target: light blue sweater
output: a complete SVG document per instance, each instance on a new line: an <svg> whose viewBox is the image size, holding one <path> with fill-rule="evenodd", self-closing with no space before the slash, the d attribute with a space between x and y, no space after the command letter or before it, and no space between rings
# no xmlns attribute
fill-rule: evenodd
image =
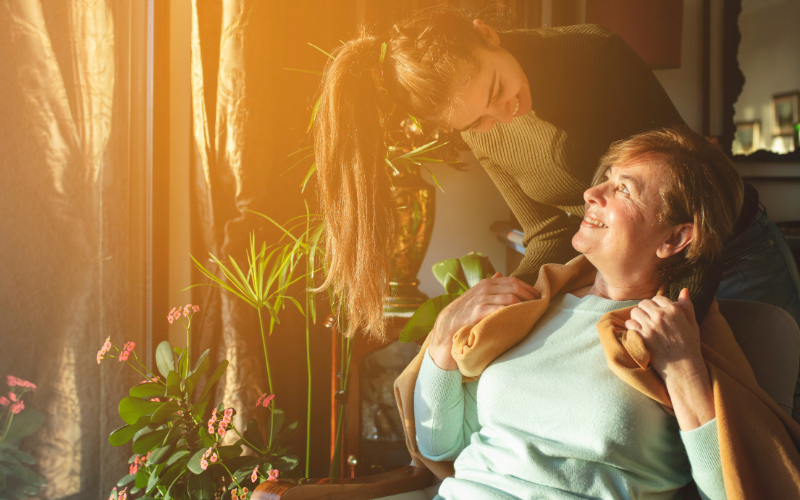
<svg viewBox="0 0 800 500"><path fill-rule="evenodd" d="M604 313L637 304L639 301L613 301L590 295L580 298L570 294L556 295L530 336L491 363L477 382L462 384L459 370L442 371L426 353L416 384L414 402L418 447L424 456L433 460L455 460L455 477L444 480L436 497L451 500L529 498L565 499L586 498L619 499L682 499L682 488L694 478L704 499L725 499L715 419L690 432L680 432L677 421L652 400L628 385L610 371L595 326Z"/></svg>

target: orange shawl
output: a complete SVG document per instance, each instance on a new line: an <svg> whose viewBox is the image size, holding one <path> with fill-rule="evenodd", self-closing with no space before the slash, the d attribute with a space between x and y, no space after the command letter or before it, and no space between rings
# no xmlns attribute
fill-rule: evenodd
<svg viewBox="0 0 800 500"><path fill-rule="evenodd" d="M714 301L700 328L703 356L709 371L714 394L719 443L726 493L729 500L757 498L779 499L800 498L800 426L785 413L758 384L747 360L734 338L733 334ZM454 336L452 352L465 381L475 380L494 359L526 338L538 320L547 309L553 296L560 292L569 292L593 284L597 270L582 255L564 265L550 264L541 267L535 287L542 294L540 299L517 304L500 309L473 326L460 329ZM649 355L640 336L623 328L632 307L606 313L596 326L610 369L625 382L657 402L672 414L671 402L663 380L649 366ZM417 448L413 404L414 387L428 342L427 338L420 352L397 379L394 385L396 400L404 423L407 446L417 467L427 467L440 478L454 475L453 462L434 462L422 456Z"/></svg>

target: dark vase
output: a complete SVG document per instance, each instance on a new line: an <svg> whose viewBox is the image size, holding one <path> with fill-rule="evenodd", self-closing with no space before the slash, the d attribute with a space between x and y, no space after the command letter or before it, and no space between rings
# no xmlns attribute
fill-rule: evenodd
<svg viewBox="0 0 800 500"><path fill-rule="evenodd" d="M387 316L409 316L429 298L418 289L419 282L417 276L431 240L435 215L435 188L421 177L419 167L414 167L398 176L393 176L394 191L399 213L399 221L396 244L392 260L392 274L390 278L390 292L384 303L384 310Z"/></svg>

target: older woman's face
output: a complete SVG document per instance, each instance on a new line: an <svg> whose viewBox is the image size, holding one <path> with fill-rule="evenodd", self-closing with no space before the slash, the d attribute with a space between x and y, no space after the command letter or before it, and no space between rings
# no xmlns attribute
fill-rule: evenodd
<svg viewBox="0 0 800 500"><path fill-rule="evenodd" d="M601 183L585 191L585 217L572 241L574 248L585 255L598 269L603 264L616 264L632 271L655 271L660 259L659 254L672 229L663 227L657 218L663 204L659 189L665 180L665 168L644 163L610 167Z"/></svg>

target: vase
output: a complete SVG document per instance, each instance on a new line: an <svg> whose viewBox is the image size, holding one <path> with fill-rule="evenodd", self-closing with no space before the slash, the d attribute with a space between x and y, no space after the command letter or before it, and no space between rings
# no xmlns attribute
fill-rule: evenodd
<svg viewBox="0 0 800 500"><path fill-rule="evenodd" d="M429 298L418 289L419 282L417 276L431 240L435 213L435 188L422 178L419 167L413 167L393 178L393 190L399 213L396 244L391 260L392 268L389 284L390 291L384 302L384 309L386 316L411 316L418 307Z"/></svg>

